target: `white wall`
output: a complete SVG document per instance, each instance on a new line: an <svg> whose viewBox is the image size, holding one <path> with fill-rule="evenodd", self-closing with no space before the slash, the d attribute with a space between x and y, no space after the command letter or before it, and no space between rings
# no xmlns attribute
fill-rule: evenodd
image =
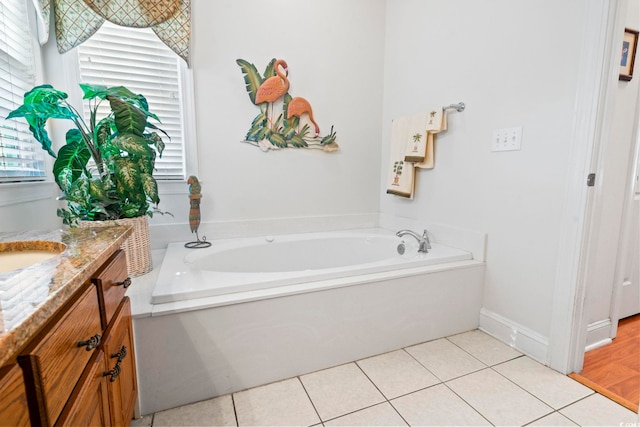
<svg viewBox="0 0 640 427"><path fill-rule="evenodd" d="M484 309L544 337L549 336L560 231L571 133L585 4L578 0L564 2L531 0L514 2L506 0L472 1L401 0L387 2L382 158L382 168L387 168L391 121L396 117L462 101L468 106L463 113L449 112L449 130L437 136L435 169L418 172L415 200L411 201L387 195L381 197L381 213L421 220L426 225L433 221L488 233ZM522 126L522 150L510 152L490 152L493 129ZM380 184L384 193L386 176L383 172Z"/></svg>
<svg viewBox="0 0 640 427"><path fill-rule="evenodd" d="M193 29L193 53L192 60L195 88L199 167L198 175L203 186L202 227L206 232L208 222L233 221L377 213L379 203L378 184L379 176L385 5L385 0L327 0L297 1L223 0L213 1L197 0L192 3ZM328 134L333 124L341 150L333 154L309 149L290 149L265 153L258 148L241 142L259 110L250 102L241 70L235 62L239 57L255 64L261 74L272 57L285 59L289 65L290 95L304 97L310 101L322 135ZM173 212L175 217L155 217L150 224L181 223L184 237L189 238L187 184L179 195L161 194L161 209Z"/></svg>

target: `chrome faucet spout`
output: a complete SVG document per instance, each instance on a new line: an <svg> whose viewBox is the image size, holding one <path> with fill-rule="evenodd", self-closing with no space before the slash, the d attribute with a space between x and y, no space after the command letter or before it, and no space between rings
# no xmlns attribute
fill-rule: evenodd
<svg viewBox="0 0 640 427"><path fill-rule="evenodd" d="M402 237L406 235L409 235L413 237L418 241L419 245L418 252L427 253L431 246L430 241L428 235L428 231L425 229L422 236L411 230L407 229L404 229L397 232L396 234L398 237Z"/></svg>

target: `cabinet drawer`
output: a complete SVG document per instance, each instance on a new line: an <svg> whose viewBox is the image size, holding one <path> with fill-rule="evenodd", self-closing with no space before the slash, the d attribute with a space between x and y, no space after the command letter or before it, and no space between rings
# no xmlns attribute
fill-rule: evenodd
<svg viewBox="0 0 640 427"><path fill-rule="evenodd" d="M34 390L40 420L34 420L36 424L52 425L58 417L88 362L98 345L102 336L99 307L97 293L94 286L88 283L80 294L75 304L59 318L55 322L46 336L30 345L19 358L19 362L25 372L25 380L29 389Z"/></svg>
<svg viewBox="0 0 640 427"><path fill-rule="evenodd" d="M61 426L108 426L112 425L110 418L109 411L108 390L106 377L104 375L105 363L103 351L99 351L90 362L62 413L56 423L56 427Z"/></svg>
<svg viewBox="0 0 640 427"><path fill-rule="evenodd" d="M128 426L133 416L134 406L137 399L137 384L135 358L130 303L129 298L125 297L115 314L112 322L105 334L107 338L104 343L105 353L107 360L107 369L112 373L109 377L109 390L112 426Z"/></svg>
<svg viewBox="0 0 640 427"><path fill-rule="evenodd" d="M132 283L128 276L126 258L124 251L119 250L104 266L101 270L99 270L92 280L97 286L100 303L103 309L101 310L103 328L106 328L123 298L127 287Z"/></svg>
<svg viewBox="0 0 640 427"><path fill-rule="evenodd" d="M30 422L28 410L26 392L23 378L22 371L18 365L14 365L0 369L0 390L2 390L2 397L0 400L0 424L10 426L29 426Z"/></svg>

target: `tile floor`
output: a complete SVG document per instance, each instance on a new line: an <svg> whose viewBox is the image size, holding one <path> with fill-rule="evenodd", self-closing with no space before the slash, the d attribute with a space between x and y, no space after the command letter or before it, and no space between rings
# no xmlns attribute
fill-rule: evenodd
<svg viewBox="0 0 640 427"><path fill-rule="evenodd" d="M320 371L149 415L132 422L135 426L329 426L516 425L555 426L592 425L621 426L638 425L638 415L571 379L536 362L480 331L476 330L424 343Z"/></svg>

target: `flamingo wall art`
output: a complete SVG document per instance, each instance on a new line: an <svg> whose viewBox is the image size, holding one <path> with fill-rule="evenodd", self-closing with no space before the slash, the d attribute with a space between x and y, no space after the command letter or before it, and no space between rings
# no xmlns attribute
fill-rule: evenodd
<svg viewBox="0 0 640 427"><path fill-rule="evenodd" d="M336 134L333 129L325 136L320 135L320 127L314 118L311 104L303 97L292 97L289 93L290 83L288 77L288 64L282 59L274 59L268 63L263 76L258 72L255 65L242 59L236 61L243 73L247 91L251 102L260 108L260 112L253 120L250 128L245 137L245 141L258 146L264 151L274 149L290 147L299 148L317 148L326 151L335 151L339 149L336 139Z"/></svg>

